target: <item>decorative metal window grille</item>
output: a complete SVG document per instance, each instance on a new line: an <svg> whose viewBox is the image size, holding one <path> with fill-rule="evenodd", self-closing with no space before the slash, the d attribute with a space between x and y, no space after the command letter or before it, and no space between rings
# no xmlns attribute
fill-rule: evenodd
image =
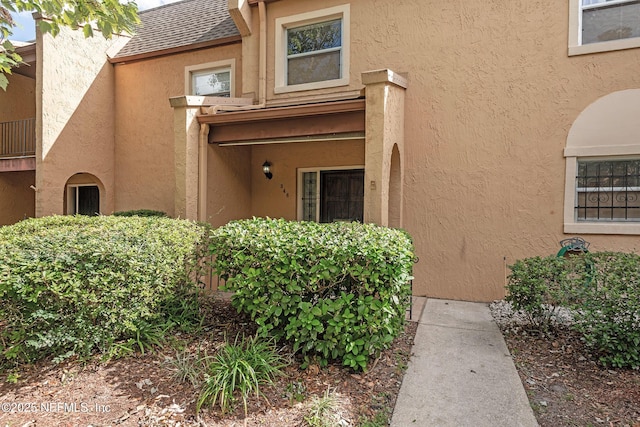
<svg viewBox="0 0 640 427"><path fill-rule="evenodd" d="M575 208L577 220L582 221L640 221L640 159L636 160L586 161L578 161L578 171L576 179L576 204Z"/></svg>

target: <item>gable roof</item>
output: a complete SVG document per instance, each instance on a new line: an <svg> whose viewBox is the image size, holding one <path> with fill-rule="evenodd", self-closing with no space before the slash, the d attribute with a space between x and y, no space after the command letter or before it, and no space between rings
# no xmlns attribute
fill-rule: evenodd
<svg viewBox="0 0 640 427"><path fill-rule="evenodd" d="M211 46L237 41L241 39L240 34L228 11L227 0L184 0L139 12L141 23L136 33L113 58L111 62L121 62L126 59L131 60Z"/></svg>

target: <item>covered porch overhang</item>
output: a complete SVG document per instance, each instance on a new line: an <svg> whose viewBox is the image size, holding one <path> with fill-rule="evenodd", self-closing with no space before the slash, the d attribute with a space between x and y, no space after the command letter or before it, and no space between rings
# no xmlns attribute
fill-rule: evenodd
<svg viewBox="0 0 640 427"><path fill-rule="evenodd" d="M364 150L364 221L387 226L402 227L404 163L404 99L407 81L389 69L362 73L365 97L284 106L254 106L244 100L236 105L227 100L225 105L192 103L185 97L171 99L175 114L176 134L176 215L208 222L212 210L217 210L207 200L207 194L217 191L207 187L218 184L218 180L208 180L210 172L220 176L220 163L212 166L208 160L209 147L242 146L262 146L270 144L293 144L297 147L305 146L311 148L310 142L327 142L337 149L342 142L359 143ZM291 190L295 195L295 189L283 189L288 195ZM221 201L221 210L227 205Z"/></svg>
<svg viewBox="0 0 640 427"><path fill-rule="evenodd" d="M219 112L215 114L206 114L209 109L205 109L205 114L198 116L198 123L209 125L208 142L223 145L245 145L269 143L308 142L318 140L325 140L364 139L365 125L365 99L327 102L283 107L275 107L256 110L225 112Z"/></svg>

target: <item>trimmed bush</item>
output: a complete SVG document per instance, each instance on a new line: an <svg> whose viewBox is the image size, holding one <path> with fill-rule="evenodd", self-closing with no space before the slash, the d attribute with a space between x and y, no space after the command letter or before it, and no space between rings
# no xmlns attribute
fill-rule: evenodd
<svg viewBox="0 0 640 427"><path fill-rule="evenodd" d="M0 365L12 359L16 364L53 356L55 362L73 356L85 357L96 351L111 353L115 342L129 340L128 352L136 346L141 350L158 342L166 328L173 326L166 320L172 316L177 320L193 318L198 305L192 303L196 295L193 281L198 249L206 237L207 229L201 225L186 221L158 218L99 216L56 216L24 221L12 226L0 227L0 356Z"/></svg>
<svg viewBox="0 0 640 427"><path fill-rule="evenodd" d="M532 258L516 262L512 268L507 289L509 294L506 299L512 303L516 309L522 309L530 316L534 324L549 326L549 313L559 306L571 309L574 317L572 328L582 334L584 340L600 357L600 361L607 366L640 368L640 257L636 254L609 252L601 252L563 258L552 257L542 258Z"/></svg>
<svg viewBox="0 0 640 427"><path fill-rule="evenodd" d="M288 341L305 356L317 356L323 365L336 358L354 369L365 369L369 360L389 345L402 329L411 294L410 283L414 254L411 240L407 233L370 224L350 223L335 223L325 224L267 219L253 219L232 222L212 232L211 248L216 257L213 265L216 273L226 280L225 289L235 292L231 302L236 308L250 314L259 326L258 334Z"/></svg>

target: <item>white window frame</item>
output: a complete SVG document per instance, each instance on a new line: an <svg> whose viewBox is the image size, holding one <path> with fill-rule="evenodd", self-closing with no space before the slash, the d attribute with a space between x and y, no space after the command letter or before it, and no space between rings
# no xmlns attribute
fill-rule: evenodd
<svg viewBox="0 0 640 427"><path fill-rule="evenodd" d="M67 200L67 204L66 209L67 215L73 215L77 214L78 210L79 201L78 194L78 187L95 187L98 189L98 193L100 196L100 188L97 184L93 183L88 183L86 184L67 184L66 189ZM102 208L101 198L99 195L99 204Z"/></svg>
<svg viewBox="0 0 640 427"><path fill-rule="evenodd" d="M349 85L350 69L350 4L333 7L276 19L275 24L275 82L274 93L278 94L299 91L321 89ZM341 78L295 85L287 85L287 71L288 67L287 56L287 29L334 20L342 19L341 64Z"/></svg>
<svg viewBox="0 0 640 427"><path fill-rule="evenodd" d="M595 5L582 6L582 0L569 0L569 47L568 51L570 56L627 49L640 47L640 37L629 38L582 45L582 22L583 10L596 7ZM628 3L636 0L614 0L607 3L612 5Z"/></svg>
<svg viewBox="0 0 640 427"><path fill-rule="evenodd" d="M566 163L565 188L564 225L564 232L578 234L582 233L587 234L640 234L640 222L636 221L596 220L578 220L575 206L578 195L578 189L576 185L576 181L578 166L578 160L586 161L591 160L611 161L620 160L631 160L639 158L640 146L636 147L611 147L607 156L604 152L599 155L576 155L578 150L588 154L586 150L565 149ZM566 154L574 154L569 156Z"/></svg>
<svg viewBox="0 0 640 427"><path fill-rule="evenodd" d="M316 189L316 215L315 222L320 222L320 173L324 171L355 170L365 170L365 165L355 165L353 166L339 166L319 167L297 168L297 220L299 221L303 220L303 208L304 186L303 174L309 172L317 172Z"/></svg>
<svg viewBox="0 0 640 427"><path fill-rule="evenodd" d="M207 72L223 72L228 71L230 74L230 98L235 98L235 59L231 59L229 60L225 60L212 62L189 66L185 67L185 94L194 96L193 79L194 74L199 74ZM216 95L207 95L211 97Z"/></svg>

